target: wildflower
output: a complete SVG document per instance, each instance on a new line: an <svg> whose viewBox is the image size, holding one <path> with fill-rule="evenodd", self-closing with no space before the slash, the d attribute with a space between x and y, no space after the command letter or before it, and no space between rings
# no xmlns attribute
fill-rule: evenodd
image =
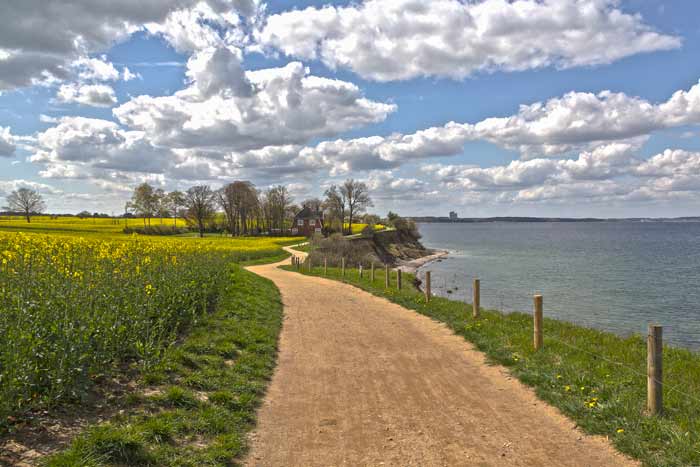
<svg viewBox="0 0 700 467"><path fill-rule="evenodd" d="M616 431L616 433L621 434L622 432L623 434L625 430L622 428L618 428Z"/></svg>
<svg viewBox="0 0 700 467"><path fill-rule="evenodd" d="M147 284L145 287L145 291L147 295L151 295L154 291L155 289L151 284Z"/></svg>
<svg viewBox="0 0 700 467"><path fill-rule="evenodd" d="M556 377L558 380L562 379L562 375L558 374L557 373Z"/></svg>
<svg viewBox="0 0 700 467"><path fill-rule="evenodd" d="M570 392L571 391L571 387L568 385L567 384L564 388L564 389L566 392Z"/></svg>

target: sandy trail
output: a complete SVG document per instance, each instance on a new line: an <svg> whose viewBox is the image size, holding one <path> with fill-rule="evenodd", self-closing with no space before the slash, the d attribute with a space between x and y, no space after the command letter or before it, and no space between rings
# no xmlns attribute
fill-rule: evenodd
<svg viewBox="0 0 700 467"><path fill-rule="evenodd" d="M258 427L251 437L252 448L246 461L249 466L595 466L627 466L638 465L617 453L604 438L584 435L555 409L538 400L533 392L508 375L504 368L486 365L483 355L440 323L346 284L280 270L278 264L249 267L251 271L274 281L281 291L285 314L278 364L259 415Z"/></svg>

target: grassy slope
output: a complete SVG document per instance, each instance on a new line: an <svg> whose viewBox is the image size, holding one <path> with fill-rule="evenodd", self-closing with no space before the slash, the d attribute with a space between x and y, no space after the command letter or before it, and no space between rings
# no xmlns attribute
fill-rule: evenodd
<svg viewBox="0 0 700 467"><path fill-rule="evenodd" d="M384 270L378 270L375 281L371 284L367 275L360 281L356 270L348 270L344 281L447 324L455 333L474 343L493 362L505 366L524 383L533 387L539 397L557 407L588 433L608 436L619 450L641 460L648 466L679 466L700 465L700 356L687 350L666 348L664 352L665 396L666 415L660 418L643 416L646 398L646 343L639 337L625 338L551 319L545 319L545 349L537 353L532 350L532 317L521 313L503 314L493 311L482 311L480 320L473 320L471 305L434 296L428 304L423 295L411 285L414 276L404 274L404 289L400 291L384 288ZM328 269L328 277L341 281L339 269ZM315 268L312 274L322 276L323 268ZM395 288L395 276L391 285ZM681 392L669 388L679 388Z"/></svg>
<svg viewBox="0 0 700 467"><path fill-rule="evenodd" d="M162 364L143 377L140 389L158 388L147 396L128 395L124 413L108 423L91 428L73 442L69 449L49 459L47 464L52 466L152 465L177 466L230 465L246 451L245 434L253 426L255 413L274 366L278 335L281 327L282 307L278 289L270 282L231 264L230 279L221 296L215 312L205 318L188 333L181 344L170 349Z"/></svg>

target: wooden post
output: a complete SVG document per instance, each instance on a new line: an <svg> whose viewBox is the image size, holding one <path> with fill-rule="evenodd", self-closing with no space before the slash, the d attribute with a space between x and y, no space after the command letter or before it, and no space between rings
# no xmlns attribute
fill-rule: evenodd
<svg viewBox="0 0 700 467"><path fill-rule="evenodd" d="M425 292L426 302L429 302L431 297L431 273L430 271L426 271L425 276Z"/></svg>
<svg viewBox="0 0 700 467"><path fill-rule="evenodd" d="M397 289L400 290L402 289L402 271L401 269L397 269Z"/></svg>
<svg viewBox="0 0 700 467"><path fill-rule="evenodd" d="M388 288L390 287L390 270L388 265L385 265L385 287Z"/></svg>
<svg viewBox="0 0 700 467"><path fill-rule="evenodd" d="M341 277L344 278L345 278L345 257L341 258Z"/></svg>
<svg viewBox="0 0 700 467"><path fill-rule="evenodd" d="M358 266L359 276L360 279L364 278L363 277L363 268L361 262Z"/></svg>
<svg viewBox="0 0 700 467"><path fill-rule="evenodd" d="M534 349L537 350L541 349L543 345L543 331L542 327L543 323L543 299L542 295L534 295Z"/></svg>
<svg viewBox="0 0 700 467"><path fill-rule="evenodd" d="M375 280L375 266L373 261L371 264L371 276L370 276L372 284Z"/></svg>
<svg viewBox="0 0 700 467"><path fill-rule="evenodd" d="M310 256L307 257L308 263L308 270L311 274L312 270L312 261Z"/></svg>
<svg viewBox="0 0 700 467"><path fill-rule="evenodd" d="M327 259L328 258L324 257L324 275L327 275Z"/></svg>
<svg viewBox="0 0 700 467"><path fill-rule="evenodd" d="M480 279L474 279L473 284L473 317L478 319L480 310Z"/></svg>
<svg viewBox="0 0 700 467"><path fill-rule="evenodd" d="M649 415L660 415L663 413L662 352L663 348L662 333L662 326L650 324L648 328L648 337L647 342L648 346L647 359L647 408Z"/></svg>

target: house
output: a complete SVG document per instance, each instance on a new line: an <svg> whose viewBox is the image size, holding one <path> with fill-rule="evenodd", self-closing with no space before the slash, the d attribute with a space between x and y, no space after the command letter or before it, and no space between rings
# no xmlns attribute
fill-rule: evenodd
<svg viewBox="0 0 700 467"><path fill-rule="evenodd" d="M316 233L321 233L323 226L323 214L319 211L312 211L309 207L305 207L297 213L294 219L292 229L292 234L297 235L303 235L309 237Z"/></svg>

